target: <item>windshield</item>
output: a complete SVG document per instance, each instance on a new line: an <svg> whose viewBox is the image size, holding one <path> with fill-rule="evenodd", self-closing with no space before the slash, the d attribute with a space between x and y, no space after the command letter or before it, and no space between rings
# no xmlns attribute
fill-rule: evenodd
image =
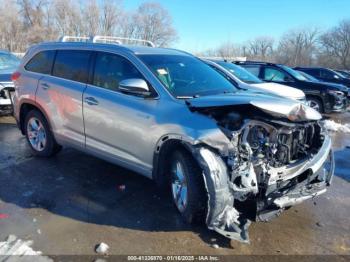
<svg viewBox="0 0 350 262"><path fill-rule="evenodd" d="M221 61L213 61L223 67L230 72L235 76L242 81L246 83L252 84L259 83L263 83L263 81L262 81L254 75L245 69L232 63Z"/></svg>
<svg viewBox="0 0 350 262"><path fill-rule="evenodd" d="M314 82L320 82L319 80L312 76L302 71L300 71L296 70L296 72L300 73L302 75L307 78L307 80Z"/></svg>
<svg viewBox="0 0 350 262"><path fill-rule="evenodd" d="M0 71L15 70L20 63L20 59L13 55L9 53L0 53Z"/></svg>
<svg viewBox="0 0 350 262"><path fill-rule="evenodd" d="M309 81L308 78L307 78L295 70L292 69L286 66L282 65L281 66L281 67L294 77L299 80L302 81Z"/></svg>
<svg viewBox="0 0 350 262"><path fill-rule="evenodd" d="M178 55L139 55L138 57L145 63L162 83L170 92L173 95L178 98L184 98L235 92L237 90L233 83L227 78L222 75L205 63L195 57Z"/></svg>

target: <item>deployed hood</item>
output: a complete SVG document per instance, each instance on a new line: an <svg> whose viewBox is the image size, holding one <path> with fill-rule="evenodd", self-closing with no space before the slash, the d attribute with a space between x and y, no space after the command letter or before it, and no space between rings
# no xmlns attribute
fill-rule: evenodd
<svg viewBox="0 0 350 262"><path fill-rule="evenodd" d="M250 85L270 92L271 93L277 94L277 95L286 97L297 100L304 99L305 99L305 95L304 92L298 89L284 85L273 83L263 82L265 83L261 83L251 84Z"/></svg>
<svg viewBox="0 0 350 262"><path fill-rule="evenodd" d="M244 105L251 105L273 116L285 118L295 122L313 120L319 120L323 118L317 111L297 101L285 98L286 99L276 96L259 94L252 92L243 91L230 94L206 96L195 98L186 101L186 102L190 109L194 110L204 108L222 107Z"/></svg>

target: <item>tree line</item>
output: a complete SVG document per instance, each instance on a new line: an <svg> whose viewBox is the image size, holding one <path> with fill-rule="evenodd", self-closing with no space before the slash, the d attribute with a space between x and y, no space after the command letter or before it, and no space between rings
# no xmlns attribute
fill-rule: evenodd
<svg viewBox="0 0 350 262"><path fill-rule="evenodd" d="M123 0L2 0L0 7L0 48L9 50L13 52L24 52L31 45L39 42L57 40L59 36L67 35L82 36L102 35L144 39L152 41L158 46L170 46L178 39L177 32L174 28L172 18L168 11L159 2L146 2L141 4L134 10L129 11L123 8ZM196 53L201 56L213 56L225 58L240 57L247 57L247 59L281 63L293 66L305 66L316 65L334 68L350 70L350 19L341 21L333 27L325 30L315 27L309 27L289 30L277 40L268 36L261 36L240 44L226 41L216 48Z"/></svg>
<svg viewBox="0 0 350 262"><path fill-rule="evenodd" d="M322 30L316 27L311 27L295 29L290 30L283 34L278 41L268 36L260 36L241 44L229 42L223 43L219 47L198 53L197 55L204 56L220 57L227 59L234 57L245 57L249 60L253 60L286 64L290 66L320 66L333 68L350 70L350 20L343 20L333 27L326 30Z"/></svg>
<svg viewBox="0 0 350 262"><path fill-rule="evenodd" d="M64 35L83 36L101 35L126 37L131 38L138 38L152 41L158 46L167 46L174 42L177 38L177 33L173 26L172 18L166 9L156 2L145 2L138 6L136 10L128 11L124 10L122 0L103 0L99 1L95 0L80 1L72 0L2 0L0 7L0 48L9 50L13 52L24 52L30 45L41 42L55 40Z"/></svg>

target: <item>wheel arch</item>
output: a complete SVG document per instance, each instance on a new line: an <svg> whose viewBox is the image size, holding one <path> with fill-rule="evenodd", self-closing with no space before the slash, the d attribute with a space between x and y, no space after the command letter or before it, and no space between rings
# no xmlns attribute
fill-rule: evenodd
<svg viewBox="0 0 350 262"><path fill-rule="evenodd" d="M191 139L185 138L181 135L169 134L170 135L165 135L161 138L159 140L157 144L154 152L153 161L153 165L152 178L156 183L158 187L163 188L167 185L167 178L166 174L165 174L169 159L168 157L170 153L177 149L186 150L192 155L192 151L189 149L192 144Z"/></svg>
<svg viewBox="0 0 350 262"><path fill-rule="evenodd" d="M52 127L49 119L47 115L43 109L37 104L30 101L25 101L20 105L19 116L19 126L22 134L24 135L25 133L25 129L24 124L26 115L30 112L30 111L35 110L39 111L45 118L49 126L50 130L52 130Z"/></svg>

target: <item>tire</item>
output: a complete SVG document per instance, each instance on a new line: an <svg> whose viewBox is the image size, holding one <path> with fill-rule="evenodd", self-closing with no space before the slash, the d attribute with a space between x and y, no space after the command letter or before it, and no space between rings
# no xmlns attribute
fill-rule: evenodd
<svg viewBox="0 0 350 262"><path fill-rule="evenodd" d="M310 107L321 113L324 113L324 108L322 102L317 98L311 97L307 97L307 101Z"/></svg>
<svg viewBox="0 0 350 262"><path fill-rule="evenodd" d="M175 206L180 213L185 222L192 224L193 223L203 223L205 220L207 201L207 196L204 185L204 181L202 175L202 171L190 153L184 150L178 150L173 153L170 162L170 168L169 172L170 176L170 191ZM183 174L183 179L181 182L179 172ZM183 195L187 195L184 202ZM186 185L187 190L184 189L184 185ZM181 190L179 184L182 184Z"/></svg>
<svg viewBox="0 0 350 262"><path fill-rule="evenodd" d="M47 121L43 114L37 110L33 110L28 112L25 118L24 126L25 134L27 141L33 152L34 156L44 157L48 157L52 156L60 151L61 147L57 144L52 133L50 129Z"/></svg>

